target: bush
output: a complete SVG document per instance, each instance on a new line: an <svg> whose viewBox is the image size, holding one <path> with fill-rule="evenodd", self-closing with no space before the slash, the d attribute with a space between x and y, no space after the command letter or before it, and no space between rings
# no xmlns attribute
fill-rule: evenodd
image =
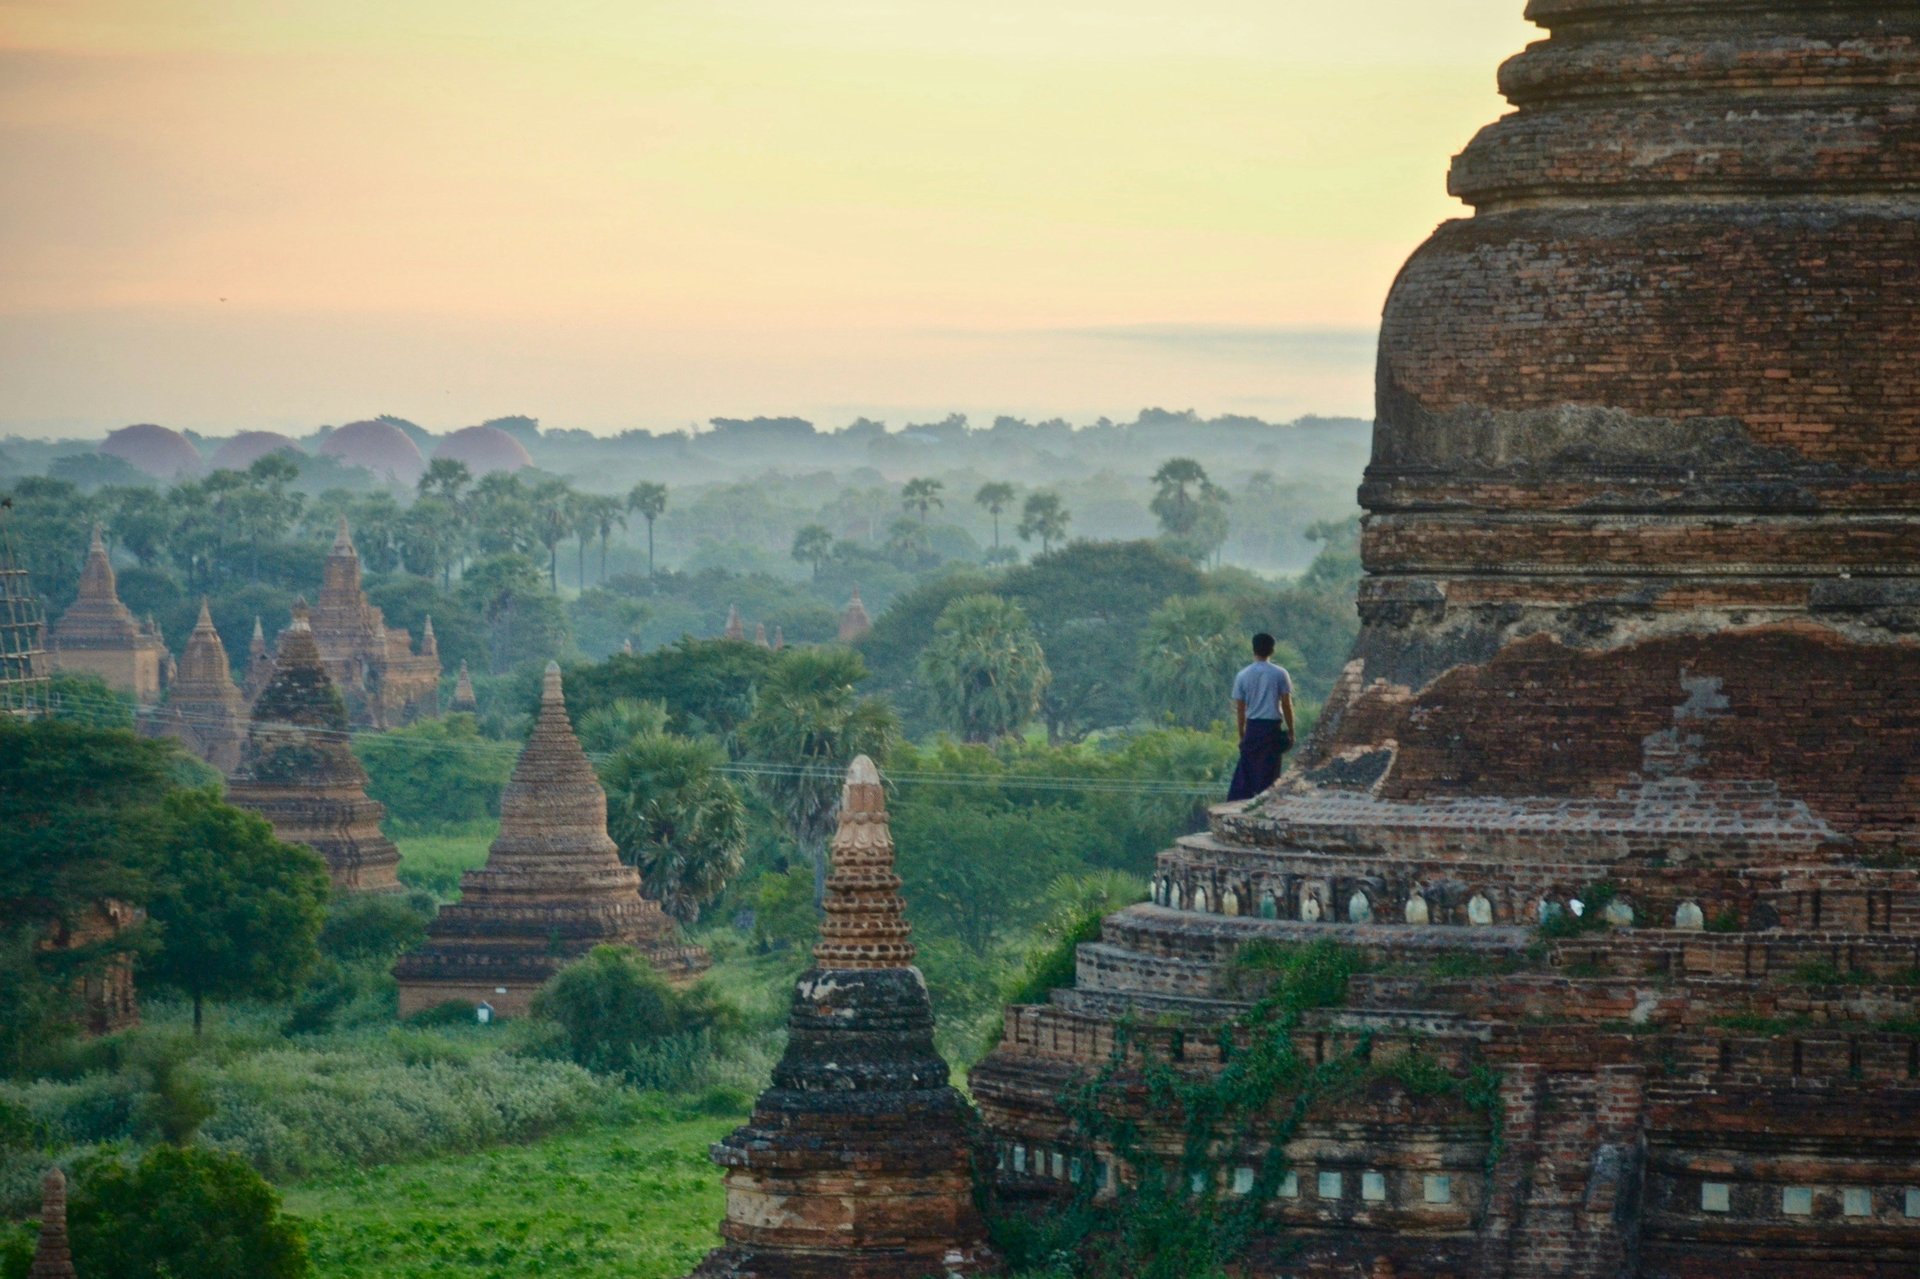
<svg viewBox="0 0 1920 1279"><path fill-rule="evenodd" d="M511 772L517 752L516 746L482 737L474 717L461 715L429 720L377 734L364 734L354 738L354 750L369 774L368 794L386 806L391 821L401 831L436 831L497 817L500 794Z"/></svg>
<svg viewBox="0 0 1920 1279"><path fill-rule="evenodd" d="M564 1050L574 1062L594 1072L620 1075L642 1087L673 1090L690 1086L701 1073L711 1053L714 1034L726 1017L726 1010L704 988L678 992L632 949L601 945L551 979L534 998L533 1014L556 1023L564 1033Z"/></svg>
<svg viewBox="0 0 1920 1279"><path fill-rule="evenodd" d="M131 1167L101 1157L84 1162L78 1170L69 1218L76 1269L83 1274L128 1279L158 1279L191 1275L199 1279L298 1279L311 1273L304 1236L295 1221L282 1213L277 1193L239 1158L217 1151L160 1147Z"/></svg>

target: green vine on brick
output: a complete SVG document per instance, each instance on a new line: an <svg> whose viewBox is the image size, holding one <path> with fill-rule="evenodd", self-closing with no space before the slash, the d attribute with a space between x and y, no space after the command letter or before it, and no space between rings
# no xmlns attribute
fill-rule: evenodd
<svg viewBox="0 0 1920 1279"><path fill-rule="evenodd" d="M1114 1050L1100 1069L1065 1089L1058 1102L1072 1122L1079 1175L1069 1204L1035 1219L1011 1214L995 1218L996 1241L1017 1272L1105 1279L1215 1279L1244 1254L1257 1235L1275 1230L1268 1210L1291 1170L1286 1148L1319 1102L1352 1092L1369 1079L1390 1074L1413 1092L1454 1094L1491 1115L1490 1171L1505 1143L1498 1074L1482 1066L1461 1080L1425 1054L1408 1053L1377 1069L1370 1066L1371 1034L1361 1031L1350 1049L1315 1065L1302 1058L1293 1039L1306 1013L1344 1005L1350 978L1365 967L1358 953L1327 940L1298 948L1265 941L1244 945L1227 967L1230 981L1265 986L1249 1010L1219 1026L1214 1038L1223 1064L1205 1075L1188 1073L1156 1050L1135 1017L1116 1023ZM1132 1114L1137 1110L1179 1124L1179 1155L1149 1148ZM1222 1170L1252 1166L1254 1183L1245 1194L1223 1194ZM1115 1195L1102 1201L1096 1150L1111 1153ZM1183 1042L1178 1031L1168 1036L1170 1046Z"/></svg>

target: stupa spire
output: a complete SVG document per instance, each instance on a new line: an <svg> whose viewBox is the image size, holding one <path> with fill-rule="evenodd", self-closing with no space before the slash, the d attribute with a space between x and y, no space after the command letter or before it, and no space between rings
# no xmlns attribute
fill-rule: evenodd
<svg viewBox="0 0 1920 1279"><path fill-rule="evenodd" d="M92 526L89 547L75 598L52 630L56 670L69 672L78 671L98 675L110 684L133 693L137 701L145 703L155 700L163 686L166 657L163 642L150 618L143 625L117 597L117 579L105 545L102 527L97 523Z"/></svg>
<svg viewBox="0 0 1920 1279"><path fill-rule="evenodd" d="M335 537L330 554L337 556L357 556L357 551L352 541L347 516L343 513L338 517Z"/></svg>
<svg viewBox="0 0 1920 1279"><path fill-rule="evenodd" d="M438 656L437 640L434 630L432 618L429 613L424 620L420 652L422 656Z"/></svg>
<svg viewBox="0 0 1920 1279"><path fill-rule="evenodd" d="M102 524L95 522L91 528L90 543L78 589L78 598L89 600L117 600L117 580L104 541Z"/></svg>
<svg viewBox="0 0 1920 1279"><path fill-rule="evenodd" d="M814 949L815 964L822 969L904 968L912 965L915 955L899 889L902 882L894 869L894 851L884 793L877 767L863 754L850 763L843 788L838 829L830 844L831 870L826 882L821 937Z"/></svg>
<svg viewBox="0 0 1920 1279"><path fill-rule="evenodd" d="M43 1203L37 1248L28 1279L77 1279L77 1272L72 1262L67 1223L67 1188L64 1173L57 1166L48 1172L43 1181Z"/></svg>
<svg viewBox="0 0 1920 1279"><path fill-rule="evenodd" d="M844 611L839 625L838 638L841 643L853 643L872 630L871 619L863 604L858 586L854 584L849 602Z"/></svg>
<svg viewBox="0 0 1920 1279"><path fill-rule="evenodd" d="M745 631L743 621L736 605L729 605L729 612L724 632L724 638L732 640L745 640Z"/></svg>

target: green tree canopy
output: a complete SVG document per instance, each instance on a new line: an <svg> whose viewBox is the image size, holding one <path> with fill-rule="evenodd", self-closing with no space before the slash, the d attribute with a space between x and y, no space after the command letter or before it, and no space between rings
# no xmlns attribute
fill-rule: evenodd
<svg viewBox="0 0 1920 1279"><path fill-rule="evenodd" d="M1211 598L1173 597L1150 615L1138 646L1138 685L1142 706L1153 718L1200 731L1230 717L1229 698L1234 675L1250 658L1245 636L1240 634L1236 612L1225 602Z"/></svg>
<svg viewBox="0 0 1920 1279"><path fill-rule="evenodd" d="M160 1146L129 1167L107 1155L87 1160L77 1170L68 1215L75 1269L81 1275L134 1279L302 1279L312 1273L304 1237L296 1221L282 1212L278 1194L240 1156L217 1150Z"/></svg>
<svg viewBox="0 0 1920 1279"><path fill-rule="evenodd" d="M1011 484L1003 482L989 482L981 486L975 493L974 501L989 512L993 522L993 550L998 551L1000 547L1000 515L1011 506L1015 496L1015 489Z"/></svg>
<svg viewBox="0 0 1920 1279"><path fill-rule="evenodd" d="M353 749L368 773L367 793L387 807L388 817L400 830L424 831L479 822L498 815L500 794L511 772L517 752L513 745L482 736L472 715L461 715L425 720L381 733L360 734L353 741Z"/></svg>
<svg viewBox="0 0 1920 1279"><path fill-rule="evenodd" d="M1039 711L1041 698L1051 678L1042 649L1022 608L994 595L978 594L955 600L941 614L922 659L922 669L935 705L947 725L967 742L985 742L1013 734Z"/></svg>
<svg viewBox="0 0 1920 1279"><path fill-rule="evenodd" d="M29 722L0 714L0 1065L16 1068L22 1057L72 1027L78 979L118 960L141 941L132 930L76 948L44 948L39 944L49 930L77 926L106 898L143 904L151 891L150 873L162 838L161 804L168 790L176 753L171 744L136 738L131 732L90 727L58 718Z"/></svg>
<svg viewBox="0 0 1920 1279"><path fill-rule="evenodd" d="M718 896L742 867L747 838L745 805L733 784L718 770L727 762L725 752L709 741L652 732L634 737L598 770L608 795L608 828L625 861L641 870L645 889L671 915L686 925L697 921L702 907Z"/></svg>
<svg viewBox="0 0 1920 1279"><path fill-rule="evenodd" d="M728 1012L703 985L684 992L675 989L631 948L602 945L560 971L536 994L531 1008L535 1016L554 1021L562 1030L568 1055L579 1065L596 1072L627 1075L642 1083L659 1082L658 1049L672 1041L702 1040L729 1020Z"/></svg>
<svg viewBox="0 0 1920 1279"><path fill-rule="evenodd" d="M859 696L855 687L867 674L859 654L844 648L792 649L779 657L758 690L753 713L738 729L745 757L764 769L754 782L784 822L799 848L814 864L817 902L823 897L826 872L825 845L835 823L845 768L861 753L883 762L899 733L893 710L877 698Z"/></svg>
<svg viewBox="0 0 1920 1279"><path fill-rule="evenodd" d="M666 706L671 730L688 735L707 733L727 740L752 711L754 689L778 660L773 652L751 644L684 638L678 642L644 654L616 653L604 662L567 672L568 710L577 729L588 714L621 698L656 701Z"/></svg>
<svg viewBox="0 0 1920 1279"><path fill-rule="evenodd" d="M831 531L822 524L810 523L800 528L796 533L793 541L791 553L794 560L810 565L814 578L818 577L821 566L832 552L834 541Z"/></svg>
<svg viewBox="0 0 1920 1279"><path fill-rule="evenodd" d="M313 966L331 889L326 865L311 850L278 842L266 820L227 805L211 790L175 792L162 803L162 831L149 914L161 934L158 949L142 966L155 980L183 991L192 1000L195 1031L199 1031L205 998L272 997L290 995Z"/></svg>

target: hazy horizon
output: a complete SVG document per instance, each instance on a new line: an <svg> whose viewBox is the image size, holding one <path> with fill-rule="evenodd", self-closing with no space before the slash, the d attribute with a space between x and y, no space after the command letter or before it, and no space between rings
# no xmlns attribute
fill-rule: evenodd
<svg viewBox="0 0 1920 1279"><path fill-rule="evenodd" d="M235 0L0 0L0 162L15 176L0 200L0 434L90 437L138 420L219 435L250 428L297 430L390 412L439 431L518 412L556 428L673 430L714 416L799 415L831 427L864 415L899 424L948 414L1128 418L1145 406L1267 417L1372 416L1372 334L1391 275L1437 221L1462 211L1444 194L1444 161L1502 109L1489 68L1529 39L1519 0L1380 1L1357 11L1252 0L929 3L826 0L800 8L756 0L559 4L298 2L267 9Z"/></svg>

